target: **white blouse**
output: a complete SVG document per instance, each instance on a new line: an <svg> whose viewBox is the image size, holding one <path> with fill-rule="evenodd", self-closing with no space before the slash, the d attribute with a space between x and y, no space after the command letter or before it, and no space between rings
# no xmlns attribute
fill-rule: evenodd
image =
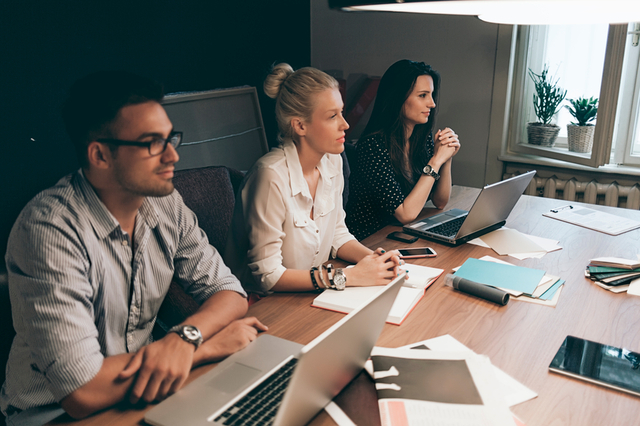
<svg viewBox="0 0 640 426"><path fill-rule="evenodd" d="M311 197L307 183L304 179L296 147L292 141L288 140L258 160L246 176L236 203L233 220L224 259L248 291L267 294L280 278L287 268L302 270L309 270L312 266L319 267L331 256L335 257L340 246L356 238L349 233L344 221L345 215L342 204L342 192L344 185L342 170L342 159L340 155L326 154L317 167L320 173L315 200Z"/></svg>

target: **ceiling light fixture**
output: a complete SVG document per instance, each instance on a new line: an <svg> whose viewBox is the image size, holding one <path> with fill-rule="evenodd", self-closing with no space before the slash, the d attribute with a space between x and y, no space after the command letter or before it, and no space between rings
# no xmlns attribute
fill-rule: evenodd
<svg viewBox="0 0 640 426"><path fill-rule="evenodd" d="M558 24L628 23L640 21L640 0L429 0L425 1L411 0L400 0L396 1L382 0L357 1L329 0L329 8L347 11L382 11L435 14L468 15L474 15L483 21L501 24L539 25Z"/></svg>

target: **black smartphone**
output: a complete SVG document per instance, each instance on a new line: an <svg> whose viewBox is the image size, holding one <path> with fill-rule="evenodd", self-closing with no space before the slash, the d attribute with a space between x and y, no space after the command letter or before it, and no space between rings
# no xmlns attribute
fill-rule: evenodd
<svg viewBox="0 0 640 426"><path fill-rule="evenodd" d="M387 238L398 241L406 243L413 243L417 241L418 240L417 236L410 235L399 231L395 231L387 235Z"/></svg>
<svg viewBox="0 0 640 426"><path fill-rule="evenodd" d="M606 345L571 336L567 336L548 368L555 372L625 392L640 396L640 354L621 348Z"/></svg>
<svg viewBox="0 0 640 426"><path fill-rule="evenodd" d="M401 248L397 250L400 252L400 258L416 258L431 257L435 257L437 254L433 248L427 247L421 247L419 248Z"/></svg>

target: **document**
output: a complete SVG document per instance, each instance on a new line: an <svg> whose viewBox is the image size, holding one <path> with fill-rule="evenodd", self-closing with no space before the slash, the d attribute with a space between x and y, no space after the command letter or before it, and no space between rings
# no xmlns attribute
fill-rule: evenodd
<svg viewBox="0 0 640 426"><path fill-rule="evenodd" d="M510 407L537 397L537 393L525 386L509 375L494 365L492 365L494 374L496 379L496 387L507 403ZM401 347L400 349L406 349L427 350L449 352L474 352L449 334L415 343Z"/></svg>
<svg viewBox="0 0 640 426"><path fill-rule="evenodd" d="M490 239L493 233L497 233L504 230L517 232L522 237L526 238L541 248L542 251L525 252L520 248L514 252L507 249L501 251L505 251L507 255L522 260L529 258L540 258L549 252L563 249L559 244L559 241L522 233L519 232L506 227L503 227L499 229L483 236L467 242L470 244L476 245L488 248L492 248L496 253L501 254L497 249L485 241L485 237L489 236ZM500 235L500 238L504 238L510 234L506 233Z"/></svg>
<svg viewBox="0 0 640 426"><path fill-rule="evenodd" d="M426 290L444 271L443 269L433 268L408 263L402 266L408 271L408 277L399 292L387 318L387 324L400 325L422 298ZM342 291L326 290L314 299L311 306L343 313L349 313L357 308L370 299L373 295L382 290L383 286L371 286L369 287L347 287Z"/></svg>
<svg viewBox="0 0 640 426"><path fill-rule="evenodd" d="M441 352L407 349L393 349L374 347L371 357L376 385L382 425L386 426L430 424L437 425L476 426L514 426L515 422L507 404L494 386L495 379L489 358L470 352Z"/></svg>
<svg viewBox="0 0 640 426"><path fill-rule="evenodd" d="M457 271L455 275L472 281L506 290L512 290L531 295L540 283L545 274L545 271L530 268L520 267L504 263L489 262L473 258L469 258Z"/></svg>
<svg viewBox="0 0 640 426"><path fill-rule="evenodd" d="M553 209L547 213L543 213L544 216L559 220L611 235L618 235L640 227L640 222L615 215L579 206L567 205Z"/></svg>

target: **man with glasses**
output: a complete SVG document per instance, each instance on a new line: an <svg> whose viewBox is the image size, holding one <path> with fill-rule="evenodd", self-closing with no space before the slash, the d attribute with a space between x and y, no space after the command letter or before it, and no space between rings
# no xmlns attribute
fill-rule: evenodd
<svg viewBox="0 0 640 426"><path fill-rule="evenodd" d="M127 399L132 403L160 400L180 389L193 366L222 359L249 344L264 327L256 318L243 318L247 310L246 293L199 228L195 217L173 187L172 179L182 134L175 131L161 104L163 88L147 79L123 72L101 72L76 81L62 110L66 126L83 167L35 197L23 210L11 231L6 258L13 315L16 332L7 367L7 377L0 395L0 405L9 425L41 425L65 412L78 419ZM153 343L151 333L161 304L173 279L201 304L200 310Z"/></svg>

